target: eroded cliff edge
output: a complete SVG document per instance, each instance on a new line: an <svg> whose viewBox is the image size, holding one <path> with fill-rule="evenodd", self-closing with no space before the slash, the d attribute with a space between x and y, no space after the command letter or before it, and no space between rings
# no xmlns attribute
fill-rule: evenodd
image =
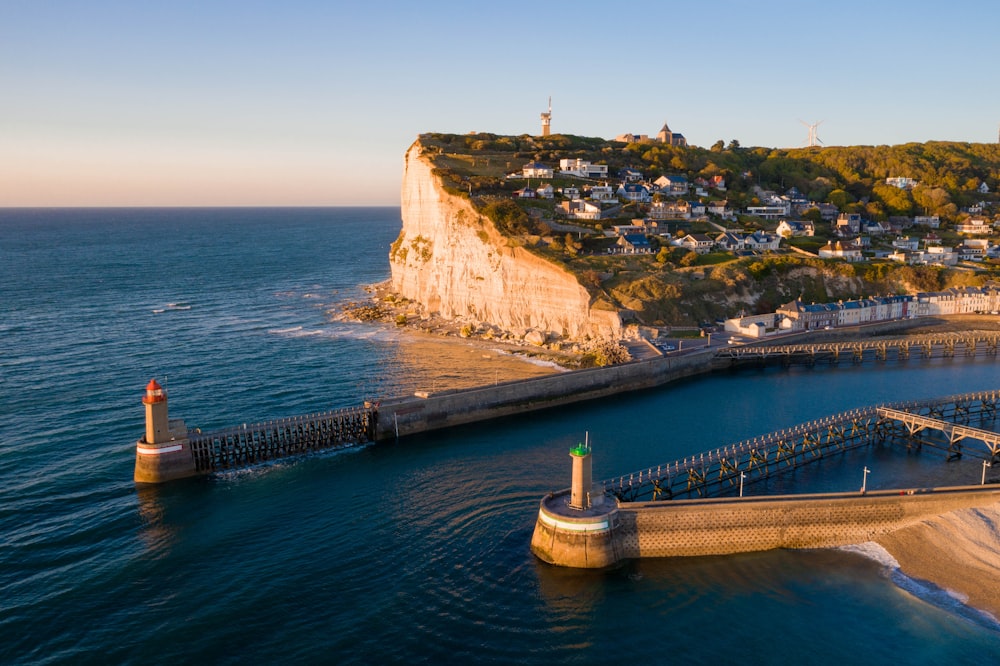
<svg viewBox="0 0 1000 666"><path fill-rule="evenodd" d="M534 331L570 339L621 337L621 320L617 311L593 308L590 294L571 273L511 242L466 199L448 193L434 174L430 161L421 154L421 145L417 140L406 153L401 195L402 231L390 251L391 286L394 293L420 304L428 314L489 324L522 335Z"/></svg>

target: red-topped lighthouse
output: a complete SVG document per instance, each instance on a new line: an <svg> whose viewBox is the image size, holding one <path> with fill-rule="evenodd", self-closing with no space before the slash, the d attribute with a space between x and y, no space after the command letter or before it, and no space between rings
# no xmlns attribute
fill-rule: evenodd
<svg viewBox="0 0 1000 666"><path fill-rule="evenodd" d="M145 406L145 416L146 428L145 443L152 444L163 442L169 439L169 430L168 407L166 392L155 379L151 379L147 385L142 401Z"/></svg>
<svg viewBox="0 0 1000 666"><path fill-rule="evenodd" d="M145 405L145 436L136 442L136 460L134 478L137 482L159 483L163 481L195 475L196 471L191 451L186 427L183 420L177 419L171 421L168 417L168 405L166 392L155 379L151 379L147 385L141 402Z"/></svg>

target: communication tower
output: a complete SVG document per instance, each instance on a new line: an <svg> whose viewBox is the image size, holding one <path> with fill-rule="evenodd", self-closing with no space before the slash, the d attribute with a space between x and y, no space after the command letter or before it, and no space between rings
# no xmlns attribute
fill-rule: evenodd
<svg viewBox="0 0 1000 666"><path fill-rule="evenodd" d="M540 114L542 125L542 136L550 136L550 128L552 112L551 95L548 102L548 111Z"/></svg>

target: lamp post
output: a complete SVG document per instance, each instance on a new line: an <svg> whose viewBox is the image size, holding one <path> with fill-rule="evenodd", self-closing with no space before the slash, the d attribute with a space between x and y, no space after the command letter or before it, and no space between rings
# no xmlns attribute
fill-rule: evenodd
<svg viewBox="0 0 1000 666"><path fill-rule="evenodd" d="M867 476L871 471L865 466L863 469L863 483L860 491L862 495L866 494L866 486Z"/></svg>
<svg viewBox="0 0 1000 666"><path fill-rule="evenodd" d="M991 466L991 462L984 460L983 463L982 476L981 481L981 485L985 485L985 479L986 469Z"/></svg>
<svg viewBox="0 0 1000 666"><path fill-rule="evenodd" d="M740 483L739 496L743 498L743 489L744 485L745 473L741 471L740 476Z"/></svg>

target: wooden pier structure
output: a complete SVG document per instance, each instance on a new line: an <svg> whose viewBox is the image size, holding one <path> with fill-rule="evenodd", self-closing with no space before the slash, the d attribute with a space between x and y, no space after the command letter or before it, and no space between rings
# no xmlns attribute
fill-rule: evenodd
<svg viewBox="0 0 1000 666"><path fill-rule="evenodd" d="M327 450L347 448L375 440L378 416L377 405L335 410L238 426L204 433L199 429L189 430L182 419L169 419L166 390L153 378L147 386L143 401L146 411L146 433L136 444L135 482L157 483L244 467L289 457Z"/></svg>
<svg viewBox="0 0 1000 666"><path fill-rule="evenodd" d="M199 432L189 433L190 446L197 473L202 474L244 467L263 462L325 450L347 448L372 441L375 437L374 426L376 420L374 408L358 407L267 421L262 423L250 424L204 433Z"/></svg>
<svg viewBox="0 0 1000 666"><path fill-rule="evenodd" d="M828 342L800 342L785 344L764 344L755 342L742 345L732 345L718 350L714 356L718 359L728 360L735 366L752 364L813 365L824 363L834 365L844 362L858 364L868 361L881 361L984 356L995 357L1000 346L1000 333L988 332L977 332L964 334L939 334L858 341Z"/></svg>
<svg viewBox="0 0 1000 666"><path fill-rule="evenodd" d="M697 498L730 494L744 484L768 477L834 454L883 442L897 442L910 448L940 445L929 439L918 436L927 429L940 430L949 440L945 446L949 459L966 454L994 464L1000 459L1000 434L968 425L995 423L1000 390L943 397L930 401L912 401L856 409L729 445L680 460L624 475L595 484L594 495L610 494L622 502L631 502ZM962 442L968 439L977 440L984 444L983 450L963 449Z"/></svg>

